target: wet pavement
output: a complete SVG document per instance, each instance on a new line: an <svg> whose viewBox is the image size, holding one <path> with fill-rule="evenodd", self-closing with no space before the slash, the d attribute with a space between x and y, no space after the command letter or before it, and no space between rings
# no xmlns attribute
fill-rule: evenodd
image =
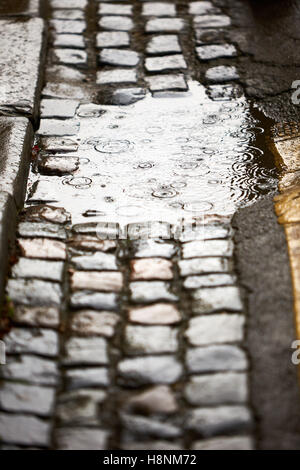
<svg viewBox="0 0 300 470"><path fill-rule="evenodd" d="M12 328L6 337L7 365L1 369L0 427L6 431L1 436L4 448L107 449L242 449L299 447L298 424L281 429L295 406L284 411L282 419L269 419L270 411L266 408L271 387L267 387L260 405L260 350L251 332L257 328L256 315L262 312L260 304L255 312L249 294L254 282L247 278L247 263L255 264L260 252L243 245L251 232L256 233L258 212L272 214L269 235L278 241L278 250L285 250L282 234L276 225L272 207L264 202L277 191L277 170L264 136L270 128L266 104L249 99L248 52L244 47L249 29L235 23L244 13L225 2L133 2L115 3L75 0L66 2L51 0L48 6L49 44L39 123L35 138L25 206L18 223L16 251L6 290L13 305ZM295 368L289 372L292 402L297 401ZM285 266L284 285L290 289L286 251L277 263ZM288 351L294 338L291 316L286 343L281 347ZM282 308L291 313L290 290ZM286 372L283 365L282 374L274 377L273 388ZM276 250L269 245L273 257Z"/></svg>

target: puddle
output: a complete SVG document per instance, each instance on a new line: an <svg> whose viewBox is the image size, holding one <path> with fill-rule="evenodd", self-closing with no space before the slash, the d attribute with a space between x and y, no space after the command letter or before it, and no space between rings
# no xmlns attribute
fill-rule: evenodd
<svg viewBox="0 0 300 470"><path fill-rule="evenodd" d="M86 223L87 216L92 222L116 222L123 224L132 222L161 220L173 223L178 220L201 214L233 215L239 206L251 203L277 186L276 171L270 158L263 147L264 137L261 122L255 116L248 101L243 97L228 101L212 101L207 95L203 86L194 81L189 83L190 92L183 98L166 97L154 98L149 94L144 99L126 107L102 106L103 113L74 117L81 122L79 133L72 140L78 144L78 150L64 155L79 157L79 168L71 176L65 177L37 175L31 172L27 205L49 201L53 206L62 206L71 213L74 224ZM68 137L68 146L73 145Z"/></svg>

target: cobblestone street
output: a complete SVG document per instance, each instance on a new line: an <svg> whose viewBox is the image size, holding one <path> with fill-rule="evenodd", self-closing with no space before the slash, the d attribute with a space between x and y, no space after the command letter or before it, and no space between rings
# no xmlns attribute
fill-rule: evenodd
<svg viewBox="0 0 300 470"><path fill-rule="evenodd" d="M2 337L6 347L6 364L0 367L0 445L1 449L247 450L277 447L282 440L282 448L300 449L300 425L296 367L291 362L291 343L298 337L293 325L292 292L284 230L277 224L272 200L277 191L278 172L265 136L274 122L269 100L258 106L257 88L249 73L254 61L245 44L246 25L239 25L224 1L148 1L44 0L39 16L28 10L22 20L12 21L6 10L0 12L6 45L12 36L22 55L32 54L32 61L41 60L42 75L29 67L23 90L9 105L0 100L0 129L10 127L4 144L25 155L31 147L31 123L35 132L27 188L17 181L27 178L26 165L5 182L12 191L1 185L1 194L13 194L14 208L1 198L9 214L17 213L16 239L10 247L8 272L4 311L9 320ZM277 347L289 378L276 378L292 397L285 417L270 426L264 418L272 412L259 407L268 400L268 377L261 379L267 393L262 400L254 389L261 378L257 371L257 354L277 358L260 337L259 348L253 339L253 328ZM279 266L272 286L261 281L262 295L246 277L246 265L267 264L276 257ZM279 310L291 329L272 330L259 305L252 304L262 297L272 310L276 289L283 300ZM278 246L268 255L273 243L265 240L267 263L255 250L261 245L257 226L241 219L257 207L262 219L261 226ZM285 228L289 249L298 237ZM196 225L196 231L182 230L181 220ZM280 191L291 182L281 173ZM274 133L278 152L286 152ZM7 164L13 174L15 166L14 156ZM286 210L279 206L283 194L276 207L278 217ZM269 406L276 415L276 405L270 398ZM297 278L298 263L291 274ZM14 81L8 77L3 89ZM253 233L256 248L250 248ZM300 222L297 218L279 223ZM257 314L260 324L252 326ZM276 375L274 361L269 368ZM277 387L270 378L269 388ZM278 275L283 280L277 289ZM35 1L28 6L34 11ZM268 197L268 209L263 208Z"/></svg>

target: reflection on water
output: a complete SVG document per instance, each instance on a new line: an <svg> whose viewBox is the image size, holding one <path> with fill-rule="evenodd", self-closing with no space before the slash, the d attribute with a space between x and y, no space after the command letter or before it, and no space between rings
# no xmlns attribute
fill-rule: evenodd
<svg viewBox="0 0 300 470"><path fill-rule="evenodd" d="M164 97L154 98L149 95L145 99L127 107L103 106L104 113L89 111L92 117L83 116L80 108L76 119L80 121L79 135L72 139L74 149L79 143L78 151L66 154L80 157L80 167L74 174L66 177L31 175L31 189L28 203L46 202L65 207L72 215L73 223L85 222L88 216L90 221L131 222L135 219L172 221L200 213L211 214L232 215L241 204L251 203L276 186L275 169L264 166L264 151L255 144L258 135L264 132L259 123L252 115L248 101L243 97L229 101L210 101L202 86L195 82L190 82L190 91L184 98ZM62 150L56 137L56 145L61 156ZM68 137L68 147L73 146Z"/></svg>

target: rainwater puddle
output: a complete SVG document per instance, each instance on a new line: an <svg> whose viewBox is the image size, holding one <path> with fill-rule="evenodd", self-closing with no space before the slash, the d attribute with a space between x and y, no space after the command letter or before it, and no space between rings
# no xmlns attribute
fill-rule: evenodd
<svg viewBox="0 0 300 470"><path fill-rule="evenodd" d="M63 207L72 214L73 224L86 223L87 217L94 222L114 222L122 224L134 222L159 220L174 223L179 220L203 214L233 215L239 206L252 203L260 197L276 187L277 181L272 161L260 142L265 142L260 121L253 116L248 101L243 97L227 101L212 101L207 95L204 88L196 82L190 82L190 91L184 98L164 97L154 98L149 95L143 100L127 107L103 106L104 113L97 113L93 116L75 116L80 122L79 134L71 140L79 144L78 150L65 155L80 157L79 169L70 176L42 176L31 172L27 205L46 202Z"/></svg>

